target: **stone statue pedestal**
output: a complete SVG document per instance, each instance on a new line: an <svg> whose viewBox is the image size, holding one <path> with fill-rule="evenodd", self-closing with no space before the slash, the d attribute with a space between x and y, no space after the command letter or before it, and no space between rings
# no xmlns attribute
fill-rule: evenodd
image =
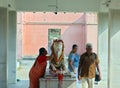
<svg viewBox="0 0 120 88"><path fill-rule="evenodd" d="M53 76L49 74L50 75L46 75L45 78L41 78L39 81L40 85L40 88L76 88L76 79L75 78L71 78L70 75L66 75L68 74L64 75L64 77L62 82L63 83L59 82L57 75L56 77L53 77Z"/></svg>

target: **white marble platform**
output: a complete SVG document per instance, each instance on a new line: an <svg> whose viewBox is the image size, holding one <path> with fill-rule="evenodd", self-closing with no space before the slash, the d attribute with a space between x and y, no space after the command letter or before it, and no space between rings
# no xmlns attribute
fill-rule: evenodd
<svg viewBox="0 0 120 88"><path fill-rule="evenodd" d="M59 88L58 85L59 81L58 83L58 79L54 79L50 78L52 79L48 78L44 78L40 79L40 88ZM67 79L69 78L65 79L66 78L63 79L62 88L75 88L75 84L76 86L75 81L76 83L75 79Z"/></svg>

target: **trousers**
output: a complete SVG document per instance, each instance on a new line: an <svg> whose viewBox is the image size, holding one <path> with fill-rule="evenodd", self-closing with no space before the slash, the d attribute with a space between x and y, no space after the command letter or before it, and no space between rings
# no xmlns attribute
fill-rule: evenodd
<svg viewBox="0 0 120 88"><path fill-rule="evenodd" d="M82 88L94 88L94 78L88 78L82 77L81 82Z"/></svg>

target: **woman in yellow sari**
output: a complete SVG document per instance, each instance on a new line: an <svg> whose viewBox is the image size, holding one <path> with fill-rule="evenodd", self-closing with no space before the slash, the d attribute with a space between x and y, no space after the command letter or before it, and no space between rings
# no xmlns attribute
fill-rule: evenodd
<svg viewBox="0 0 120 88"><path fill-rule="evenodd" d="M36 60L31 69L29 73L29 76L30 88L39 88L39 78L45 77L44 76L46 70L47 60L50 60L51 58L51 56L46 56L47 54L47 52L45 48L40 48L39 50L39 54Z"/></svg>

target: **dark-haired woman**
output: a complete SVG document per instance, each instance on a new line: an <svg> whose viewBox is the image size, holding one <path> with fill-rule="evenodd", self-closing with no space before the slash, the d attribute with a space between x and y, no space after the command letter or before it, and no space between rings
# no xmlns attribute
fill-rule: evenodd
<svg viewBox="0 0 120 88"><path fill-rule="evenodd" d="M48 62L46 61L51 59L51 56L46 56L47 54L47 52L45 48L40 48L39 50L39 54L36 60L31 69L29 73L30 87L31 88L39 88L39 78L43 77L45 73L47 63Z"/></svg>

